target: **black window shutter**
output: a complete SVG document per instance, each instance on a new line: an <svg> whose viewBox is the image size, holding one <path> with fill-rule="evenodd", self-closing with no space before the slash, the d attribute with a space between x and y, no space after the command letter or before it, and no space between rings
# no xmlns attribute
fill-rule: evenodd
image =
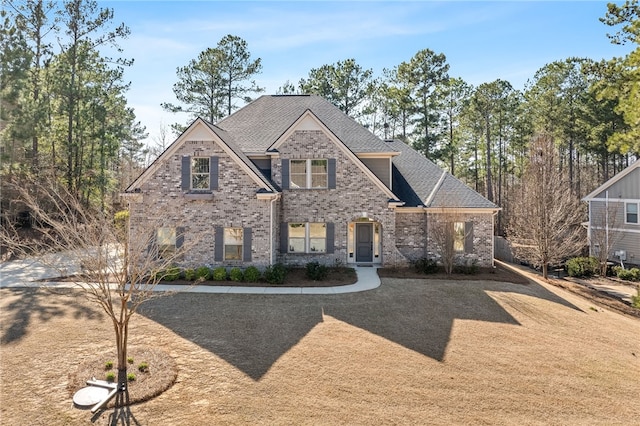
<svg viewBox="0 0 640 426"><path fill-rule="evenodd" d="M176 230L176 249L180 249L183 245L184 243L184 239L185 227L177 227Z"/></svg>
<svg viewBox="0 0 640 426"><path fill-rule="evenodd" d="M335 228L334 223L330 222L329 222L327 223L326 224L326 253L331 254L335 253L334 252L335 238Z"/></svg>
<svg viewBox="0 0 640 426"><path fill-rule="evenodd" d="M474 237L473 232L473 222L465 222L465 232L464 249L465 253L472 253L473 251L473 241Z"/></svg>
<svg viewBox="0 0 640 426"><path fill-rule="evenodd" d="M187 191L191 189L191 172L190 168L191 164L191 156L183 156L181 166L181 189Z"/></svg>
<svg viewBox="0 0 640 426"><path fill-rule="evenodd" d="M218 189L219 181L219 157L213 155L210 159L210 190L214 190Z"/></svg>
<svg viewBox="0 0 640 426"><path fill-rule="evenodd" d="M223 261L224 253L224 229L221 227L215 227L215 238L214 259L217 263Z"/></svg>
<svg viewBox="0 0 640 426"><path fill-rule="evenodd" d="M243 262L250 262L252 259L252 255L251 251L252 247L252 228L243 228Z"/></svg>
<svg viewBox="0 0 640 426"><path fill-rule="evenodd" d="M335 189L336 187L336 160L335 158L332 158L328 159L328 188L331 189Z"/></svg>
<svg viewBox="0 0 640 426"><path fill-rule="evenodd" d="M289 189L290 178L290 174L289 170L290 160L288 159L282 159L281 165L282 167L282 183L281 185L282 189Z"/></svg>
<svg viewBox="0 0 640 426"><path fill-rule="evenodd" d="M281 223L280 230L280 254L284 254L288 252L289 245L288 238L288 223Z"/></svg>

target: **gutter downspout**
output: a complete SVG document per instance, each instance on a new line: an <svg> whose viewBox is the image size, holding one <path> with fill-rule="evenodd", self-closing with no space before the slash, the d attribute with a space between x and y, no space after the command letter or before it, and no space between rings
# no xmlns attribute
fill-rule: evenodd
<svg viewBox="0 0 640 426"><path fill-rule="evenodd" d="M273 229L274 225L274 203L279 199L279 195L274 196L270 201L270 265L274 265L274 237L273 239L274 231Z"/></svg>
<svg viewBox="0 0 640 426"><path fill-rule="evenodd" d="M492 262L492 267L495 268L495 219L499 213L497 210L493 213L492 218L492 256L491 254Z"/></svg>
<svg viewBox="0 0 640 426"><path fill-rule="evenodd" d="M606 254L606 261L608 261L609 251L609 200L609 196L608 189L605 193L606 200L605 207L606 211L605 212L605 248L603 248L607 251Z"/></svg>

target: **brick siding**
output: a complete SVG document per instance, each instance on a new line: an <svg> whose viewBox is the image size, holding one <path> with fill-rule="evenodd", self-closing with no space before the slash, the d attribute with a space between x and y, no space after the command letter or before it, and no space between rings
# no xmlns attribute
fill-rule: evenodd
<svg viewBox="0 0 640 426"><path fill-rule="evenodd" d="M380 223L382 235L381 259L375 259L386 266L405 266L417 259L437 253L438 249L429 236L429 224L438 219L438 215L423 213L399 213L388 207L388 195L375 184L329 137L319 130L304 130L295 132L278 147L279 155L271 158L272 179L278 185L282 184L281 159L323 159L334 158L336 162L336 189L283 189L281 198L274 206L273 230L270 227L271 201L257 199L256 192L260 187L222 148L212 141L186 141L158 166L154 173L142 183L140 199L130 201L131 235L149 231L148 223L164 223L164 226L185 227L185 245L189 246L179 266L256 266L263 268L273 260L291 265L304 265L312 260L328 265L347 263L348 249L348 224L361 218L363 212L373 221ZM280 223L293 223L309 222L334 223L334 252L323 254L280 253ZM219 156L219 189L213 191L212 197L194 199L181 189L181 161L183 156ZM252 262L233 261L215 262L215 227L239 227L252 229ZM464 217L464 221L474 221L474 253L461 255L459 260L475 260L480 267L493 265L492 252L493 215L489 214L471 214Z"/></svg>

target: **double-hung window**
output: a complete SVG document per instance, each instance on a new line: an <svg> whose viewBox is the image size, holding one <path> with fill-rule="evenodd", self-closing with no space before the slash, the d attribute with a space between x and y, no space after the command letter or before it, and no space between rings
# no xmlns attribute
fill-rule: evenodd
<svg viewBox="0 0 640 426"><path fill-rule="evenodd" d="M638 216L638 211L639 203L626 203L625 206L625 222L629 224L637 224L639 223Z"/></svg>
<svg viewBox="0 0 640 426"><path fill-rule="evenodd" d="M243 228L224 228L224 260L243 260Z"/></svg>
<svg viewBox="0 0 640 426"><path fill-rule="evenodd" d="M168 259L175 255L176 249L176 228L165 227L157 228L156 236L156 240L158 252L158 256L161 258Z"/></svg>
<svg viewBox="0 0 640 426"><path fill-rule="evenodd" d="M289 223L288 227L289 249L289 253L325 253L327 244L326 243L327 238L326 223Z"/></svg>
<svg viewBox="0 0 640 426"><path fill-rule="evenodd" d="M304 188L311 189L328 187L328 163L326 159L307 159L305 160L291 160L290 165L290 188Z"/></svg>
<svg viewBox="0 0 640 426"><path fill-rule="evenodd" d="M210 190L210 161L209 157L193 157L191 160L191 189L196 190Z"/></svg>
<svg viewBox="0 0 640 426"><path fill-rule="evenodd" d="M459 253L465 251L465 222L453 222L453 246L454 252Z"/></svg>

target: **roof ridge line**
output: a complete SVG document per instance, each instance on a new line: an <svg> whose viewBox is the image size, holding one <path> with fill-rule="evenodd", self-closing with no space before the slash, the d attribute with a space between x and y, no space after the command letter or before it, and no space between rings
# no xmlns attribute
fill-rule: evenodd
<svg viewBox="0 0 640 426"><path fill-rule="evenodd" d="M441 175L438 181L427 198L424 203L425 207L429 207L437 191L438 191L442 184L445 178L447 173L446 170L443 170Z"/></svg>

